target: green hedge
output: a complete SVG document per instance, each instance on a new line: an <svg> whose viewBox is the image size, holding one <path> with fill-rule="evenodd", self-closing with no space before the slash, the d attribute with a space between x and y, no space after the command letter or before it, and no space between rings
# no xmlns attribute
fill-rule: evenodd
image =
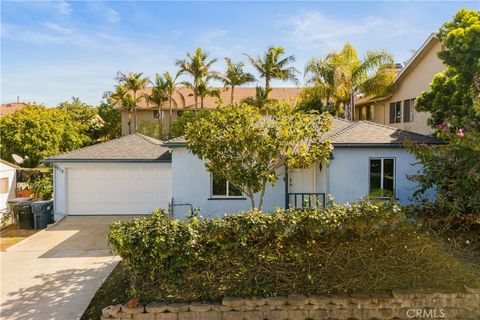
<svg viewBox="0 0 480 320"><path fill-rule="evenodd" d="M402 209L394 203L375 203L367 201L348 205L335 205L325 210L281 210L268 214L255 211L213 219L193 218L181 221L167 218L162 211L157 211L146 217L113 224L108 238L115 252L123 258L127 266L132 287L131 295L137 295L146 300L170 300L183 301L204 300L213 301L223 296L280 295L292 293L314 294L360 292L364 293L385 292L394 289L460 289L464 283L474 284L479 282L479 274L475 267L452 255L449 248L407 222Z"/></svg>

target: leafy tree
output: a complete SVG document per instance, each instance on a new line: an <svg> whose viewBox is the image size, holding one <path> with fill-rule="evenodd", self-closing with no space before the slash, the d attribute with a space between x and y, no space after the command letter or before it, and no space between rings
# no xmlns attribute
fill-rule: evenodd
<svg viewBox="0 0 480 320"><path fill-rule="evenodd" d="M98 112L99 116L103 119L104 123L100 130L102 138L106 140L114 139L121 136L121 111L113 108L113 107L110 103L103 101L98 108Z"/></svg>
<svg viewBox="0 0 480 320"><path fill-rule="evenodd" d="M322 113L327 112L335 116L338 116L337 106L330 102L326 106L324 103L324 92L321 86L314 86L312 87L307 87L302 90L297 97L297 101L296 110L303 112L309 112L313 110Z"/></svg>
<svg viewBox="0 0 480 320"><path fill-rule="evenodd" d="M119 84L115 86L115 91L111 92L106 92L104 95L110 105L118 107L127 112L127 119L129 134L132 134L132 128L131 124L132 116L135 106L134 98L129 92L128 87L124 84Z"/></svg>
<svg viewBox="0 0 480 320"><path fill-rule="evenodd" d="M243 62L234 63L230 58L225 58L227 69L224 74L220 73L215 73L215 77L220 80L221 80L225 88L230 88L230 104L233 104L234 95L234 91L235 87L244 85L250 83L255 82L255 77L250 73L244 71L243 69L245 65Z"/></svg>
<svg viewBox="0 0 480 320"><path fill-rule="evenodd" d="M216 58L209 60L209 53L204 51L200 48L197 48L194 54L187 53L187 58L183 59L177 60L176 64L180 69L177 75L187 74L192 77L192 81L185 81L181 83L189 88L191 88L193 92L195 104L195 110L199 109L198 108L198 98L201 94L201 89L204 95L207 87L205 78L212 74L210 68L217 60Z"/></svg>
<svg viewBox="0 0 480 320"><path fill-rule="evenodd" d="M138 132L144 135L155 138L161 140L164 138L163 129L163 127L161 123L157 122L141 121L138 128Z"/></svg>
<svg viewBox="0 0 480 320"><path fill-rule="evenodd" d="M355 96L361 93L367 96L383 96L390 88L395 75L391 68L394 62L393 56L384 50L376 51L368 51L363 60L359 59L355 48L347 42L340 52L331 52L327 57L328 63L334 67L334 94L337 100L343 104L344 114L347 119L353 120L354 102Z"/></svg>
<svg viewBox="0 0 480 320"><path fill-rule="evenodd" d="M453 133L462 128L480 130L480 13L476 10L462 9L456 13L451 22L447 22L442 26L437 34L438 39L442 42L442 48L438 55L447 67L445 71L436 75L431 84L431 89L423 93L417 100L416 107L417 111L424 111L432 113L428 123L434 128L446 123Z"/></svg>
<svg viewBox="0 0 480 320"><path fill-rule="evenodd" d="M172 129L170 133L171 137L179 137L184 135L186 126L190 123L209 116L212 110L206 109L203 110L199 110L198 112L186 111L174 121L172 125Z"/></svg>
<svg viewBox="0 0 480 320"><path fill-rule="evenodd" d="M436 203L449 210L454 214L465 213L480 213L480 132L473 130L464 132L460 131L456 134L451 133L445 128L440 134L448 143L433 148L428 146L410 144L409 148L415 155L417 159L423 166L423 171L411 178L419 183L420 188L416 191L415 195L422 196L429 188L435 188L437 192L437 196Z"/></svg>
<svg viewBox="0 0 480 320"><path fill-rule="evenodd" d="M9 160L13 153L28 157L22 165L26 167L36 167L47 157L60 153L74 150L91 143L91 139L83 132L80 123L75 121L72 116L67 110L56 108L48 108L36 105L31 105L8 115L0 118L0 131L2 135L0 150L3 158Z"/></svg>
<svg viewBox="0 0 480 320"><path fill-rule="evenodd" d="M66 110L78 124L81 128L82 132L90 137L93 142L97 141L100 137L102 128L104 124L102 119L98 116L98 112L97 108L89 105L83 102L77 97L72 97L72 102L65 101L59 104L58 107L60 109Z"/></svg>
<svg viewBox="0 0 480 320"><path fill-rule="evenodd" d="M143 77L143 73L128 72L128 74L124 74L120 71L117 76L117 80L118 80L120 84L124 84L125 88L132 92L133 105L134 123L134 130L136 133L138 124L137 117L137 104L143 97L142 95L138 95L138 92L144 90L149 81L148 77Z"/></svg>
<svg viewBox="0 0 480 320"><path fill-rule="evenodd" d="M323 161L327 160L331 151L330 140L322 141L321 135L330 129L331 120L329 114L313 115L298 113L293 113L290 105L278 103L276 107L277 112L269 117L264 117L258 108L245 104L237 107L230 105L222 109L212 110L210 116L189 123L186 127L185 135L187 142L187 148L194 154L206 161L206 167L214 176L222 177L244 193L250 198L252 208L262 208L265 191L267 184L275 185L281 170L287 165L291 167L302 167L307 166L316 160ZM259 193L257 205L255 197L255 193Z"/></svg>
<svg viewBox="0 0 480 320"><path fill-rule="evenodd" d="M285 49L281 47L274 47L272 46L268 48L263 57L259 56L256 59L246 54L249 61L259 73L261 78L265 79L265 85L264 90L268 95L271 80L277 79L285 81L292 81L296 83L298 82L296 75L298 72L295 68L288 65L296 61L293 55L285 57Z"/></svg>

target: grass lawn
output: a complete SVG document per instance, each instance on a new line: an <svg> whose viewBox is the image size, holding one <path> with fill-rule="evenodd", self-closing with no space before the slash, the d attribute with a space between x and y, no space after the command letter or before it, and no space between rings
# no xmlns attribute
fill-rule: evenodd
<svg viewBox="0 0 480 320"><path fill-rule="evenodd" d="M102 309L110 305L121 304L126 303L128 299L129 279L122 261L120 262L112 272L96 293L83 315L82 314L81 320L96 320L100 319Z"/></svg>
<svg viewBox="0 0 480 320"><path fill-rule="evenodd" d="M9 247L17 243L41 230L28 230L20 229L15 225L11 225L2 229L0 233L0 250L5 251Z"/></svg>

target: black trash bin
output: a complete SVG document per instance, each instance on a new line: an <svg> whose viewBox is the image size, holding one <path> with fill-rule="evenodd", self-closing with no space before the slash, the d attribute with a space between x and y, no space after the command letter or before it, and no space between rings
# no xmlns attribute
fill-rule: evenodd
<svg viewBox="0 0 480 320"><path fill-rule="evenodd" d="M53 200L47 201L37 201L31 204L31 208L34 220L34 225L35 229L42 229L46 228L48 224L54 223L53 206Z"/></svg>
<svg viewBox="0 0 480 320"><path fill-rule="evenodd" d="M19 229L34 229L34 220L33 215L31 209L31 201L26 201L14 205L13 210L18 222L18 225Z"/></svg>

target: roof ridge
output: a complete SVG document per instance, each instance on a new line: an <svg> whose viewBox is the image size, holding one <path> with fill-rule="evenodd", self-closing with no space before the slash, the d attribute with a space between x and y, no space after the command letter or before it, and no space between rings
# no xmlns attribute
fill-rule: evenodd
<svg viewBox="0 0 480 320"><path fill-rule="evenodd" d="M152 144L156 145L160 145L164 143L163 141L152 137L150 137L138 132L136 132L132 134L135 135L139 137ZM155 141L154 140L159 142L157 143L158 142L153 142Z"/></svg>
<svg viewBox="0 0 480 320"><path fill-rule="evenodd" d="M358 121L356 122L351 122L352 123L348 126L338 131L330 136L330 138L332 138L337 137L354 128L357 126L358 126L359 122ZM348 120L344 120L346 121ZM349 122L351 121L348 121Z"/></svg>

